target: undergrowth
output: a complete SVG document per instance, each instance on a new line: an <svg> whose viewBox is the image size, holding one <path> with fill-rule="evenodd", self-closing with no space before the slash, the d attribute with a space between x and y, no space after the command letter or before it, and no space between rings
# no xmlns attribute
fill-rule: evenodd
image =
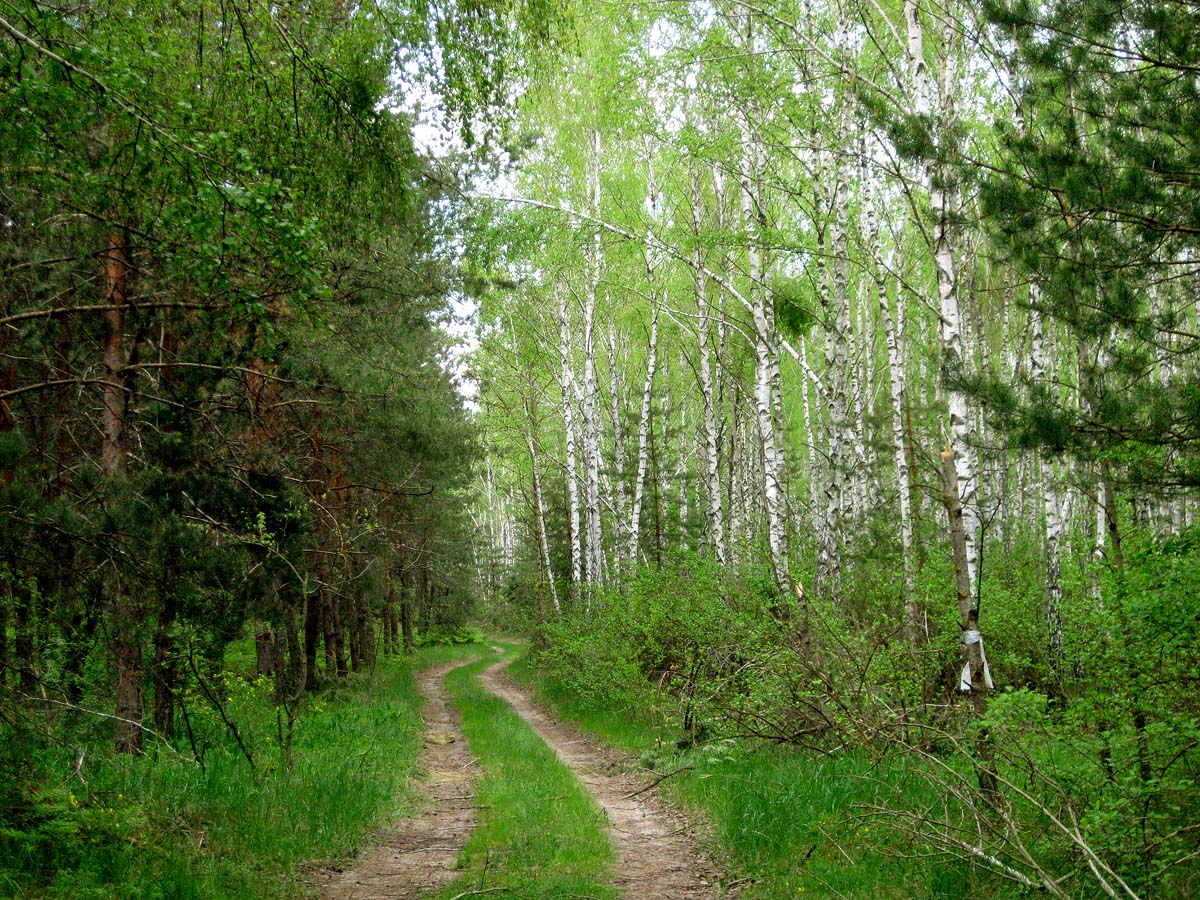
<svg viewBox="0 0 1200 900"><path fill-rule="evenodd" d="M312 891L304 872L313 864L350 855L368 829L406 809L413 799L406 789L420 746L420 699L412 679L414 668L479 653L479 648L440 647L423 650L413 659L385 658L371 676L356 676L305 701L295 727L292 767L285 766L269 682L226 670L221 685L226 714L237 724L245 753L214 711L190 697L189 717L199 761L186 738L153 748L143 757L118 756L104 741L61 738L86 732L77 721L45 722L0 730L0 897L87 900L253 900L302 896Z"/></svg>
<svg viewBox="0 0 1200 900"><path fill-rule="evenodd" d="M916 582L917 605L927 613L919 640L908 637L895 583L903 569L885 552L848 570L838 597L809 596L801 619L772 615L773 588L754 567L738 572L695 553L680 553L628 575L619 586L591 589L586 604L573 604L535 629L530 656L543 697L584 727L638 753L660 773L683 769L665 783L682 800L705 810L748 897L955 897L966 893L989 900L1040 893L1066 900L1118 895L1146 900L1180 900L1197 896L1200 854L1194 811L1200 799L1199 618L1200 526L1174 537L1127 534L1120 569L1064 568L1061 603L1064 643L1054 652L1042 606L1043 575L1038 543L1019 533L987 543L990 563L980 581L980 600L995 688L978 704L958 696L963 647L947 554L931 555Z"/></svg>
<svg viewBox="0 0 1200 900"><path fill-rule="evenodd" d="M679 735L664 722L651 723L643 712L590 702L559 679L532 667L523 657L509 671L535 689L535 696L584 730L617 747L637 754L641 765L660 775L671 773L661 784L667 796L707 821L714 855L723 861L744 900L794 900L798 898L876 898L951 897L951 886L968 887L971 875L951 860L913 860L861 811L901 791L915 804L935 797L916 768L898 754L875 759L865 754L821 755L780 747L754 746L728 738L680 748L672 738Z"/></svg>

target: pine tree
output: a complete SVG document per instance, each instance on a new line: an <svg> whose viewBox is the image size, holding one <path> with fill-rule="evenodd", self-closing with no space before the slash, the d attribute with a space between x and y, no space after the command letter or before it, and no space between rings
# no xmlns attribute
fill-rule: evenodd
<svg viewBox="0 0 1200 900"><path fill-rule="evenodd" d="M988 2L986 13L1001 40L1010 42L1009 72L1021 73L1013 86L1025 127L1003 122L996 126L1000 163L982 182L984 218L1020 275L1038 287L1028 301L1040 312L1063 323L1079 344L1078 400L1067 405L1059 391L1044 384L1031 384L1029 401L1013 386L987 380L976 385L1020 445L1069 452L1085 460L1107 454L1132 484L1169 490L1200 485L1200 461L1192 448L1200 432L1200 373L1188 363L1197 349L1195 288L1200 237L1200 89L1200 12L1190 5L1167 2L1128 3L1104 0L1083 3L1061 1L1048 4Z"/></svg>

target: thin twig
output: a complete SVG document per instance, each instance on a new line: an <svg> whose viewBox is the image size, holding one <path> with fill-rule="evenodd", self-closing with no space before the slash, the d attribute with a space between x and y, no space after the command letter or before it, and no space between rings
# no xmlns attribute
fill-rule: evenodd
<svg viewBox="0 0 1200 900"><path fill-rule="evenodd" d="M695 765L687 764L660 776L650 783L642 788L629 794L623 795L620 799L629 799L640 795L652 789L665 780L675 775L685 771L694 769Z"/></svg>
<svg viewBox="0 0 1200 900"><path fill-rule="evenodd" d="M257 771L254 760L242 738L236 724L228 716L224 707L219 699L209 687L201 675L195 661L194 653L189 647L188 659L191 669L197 680L198 685L217 711L225 725L232 735L248 762L252 771Z"/></svg>

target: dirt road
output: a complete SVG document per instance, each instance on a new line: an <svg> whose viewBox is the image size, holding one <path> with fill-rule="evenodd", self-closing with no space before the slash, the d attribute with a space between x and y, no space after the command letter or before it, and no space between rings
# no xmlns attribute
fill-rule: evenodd
<svg viewBox="0 0 1200 900"><path fill-rule="evenodd" d="M699 850L691 829L683 817L667 809L658 801L656 789L647 789L647 780L640 774L622 771L614 754L572 726L549 715L532 701L527 690L506 675L507 662L502 662L482 672L481 681L488 690L505 700L580 778L609 818L611 838L617 851L617 886L628 900L714 900L735 895L721 892L714 864Z"/></svg>
<svg viewBox="0 0 1200 900"><path fill-rule="evenodd" d="M624 770L616 756L591 738L546 713L532 701L527 690L506 675L507 660L487 668L480 677L485 688L506 701L581 780L607 815L617 856L615 884L627 900L715 900L737 896L720 888L717 869L698 846L691 828L682 816L663 807L644 776ZM473 787L478 772L443 683L445 676L455 665L443 665L424 672L418 682L427 702L424 713L426 732L421 764L427 775L422 789L428 799L423 813L380 835L372 848L350 867L326 873L319 887L323 900L415 900L452 880L457 871L453 867L474 825Z"/></svg>
<svg viewBox="0 0 1200 900"><path fill-rule="evenodd" d="M371 846L349 868L323 871L318 888L323 900L415 900L452 880L458 872L454 866L475 824L474 785L479 770L463 736L458 715L453 709L444 682L447 672L472 660L435 666L417 675L418 688L427 700L422 712L425 725L424 743L419 766L425 777L420 789L427 799L419 815L399 822L390 830L377 834Z"/></svg>

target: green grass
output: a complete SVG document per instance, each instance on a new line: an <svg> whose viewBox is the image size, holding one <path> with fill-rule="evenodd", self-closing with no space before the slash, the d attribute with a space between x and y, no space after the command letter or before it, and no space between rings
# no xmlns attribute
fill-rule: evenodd
<svg viewBox="0 0 1200 900"><path fill-rule="evenodd" d="M464 873L436 897L448 898L469 890L498 889L487 896L511 900L558 900L565 897L616 898L616 893L611 884L614 857L603 814L580 782L515 712L503 701L486 692L479 684L478 673L499 658L494 656L453 671L447 681L473 753L480 759L483 773L477 785L478 824L460 860Z"/></svg>
<svg viewBox="0 0 1200 900"><path fill-rule="evenodd" d="M706 746L668 763L695 765L669 787L673 796L687 805L704 810L712 824L714 835L738 876L754 880L742 895L763 900L780 900L800 895L813 897L908 898L924 895L927 878L923 868L884 853L890 838L856 813L864 806L875 805L898 789L912 795L924 792L924 784L912 777L902 757L873 761L863 755L814 756L780 748L745 748L729 743Z"/></svg>
<svg viewBox="0 0 1200 900"><path fill-rule="evenodd" d="M942 896L939 885L948 875L935 864L902 859L887 835L859 815L861 809L901 791L914 800L930 792L902 756L873 760L865 754L818 755L782 748L763 748L722 741L686 751L675 749L674 736L662 723L650 724L630 710L589 707L560 683L520 661L512 668L518 677L535 688L536 696L562 716L616 747L639 754L642 764L659 772L680 771L662 783L665 791L675 802L700 812L711 825L715 854L724 861L745 900L794 900L798 898L851 898L857 900Z"/></svg>
<svg viewBox="0 0 1200 900"><path fill-rule="evenodd" d="M269 685L244 675L226 674L222 697L256 762L253 770L214 713L195 697L188 706L203 768L191 759L186 737L177 741L178 751L160 749L138 758L116 756L99 740L89 745L34 741L34 734L10 735L0 763L15 764L34 786L23 790L24 820L0 831L0 897L114 900L263 900L309 895L304 868L352 854L368 830L407 811L413 799L406 788L421 745L420 699L413 680L414 670L443 659L468 658L483 648L439 647L420 651L412 660L386 659L371 676L356 676L306 701L295 730L293 767L283 766Z"/></svg>

